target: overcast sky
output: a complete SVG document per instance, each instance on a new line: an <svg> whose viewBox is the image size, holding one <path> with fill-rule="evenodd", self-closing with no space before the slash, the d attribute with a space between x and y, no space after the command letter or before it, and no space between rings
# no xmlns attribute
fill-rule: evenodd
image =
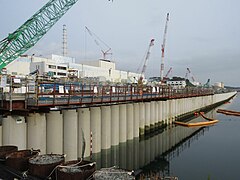
<svg viewBox="0 0 240 180"><path fill-rule="evenodd" d="M111 58L116 62L117 69L133 71L137 71L143 60L151 38L155 38L155 44L152 48L146 71L146 76L159 76L160 72L161 54L161 46L163 39L163 34L166 18L166 14L170 13L165 51L165 74L171 66L173 69L171 76L180 76L185 77L187 66L191 70L194 78L204 84L210 77L212 85L215 82L223 82L227 85L240 86L240 19L240 1L238 0L139 0L113 0L113 2L106 0L79 0L53 27L27 54L41 55L47 57L52 54L62 54L62 32L63 24L67 25L68 47L68 55L76 58L77 61L90 60L102 58L101 49L94 43L94 39L85 31L85 25L102 40L111 47L113 54ZM0 34L0 39L5 38L9 33L14 31L20 26L49 0L0 0L0 15L1 19Z"/></svg>

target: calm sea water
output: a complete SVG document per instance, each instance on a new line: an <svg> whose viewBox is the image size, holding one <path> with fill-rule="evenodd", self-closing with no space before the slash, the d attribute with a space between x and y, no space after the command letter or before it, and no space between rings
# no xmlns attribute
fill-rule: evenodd
<svg viewBox="0 0 240 180"><path fill-rule="evenodd" d="M218 108L235 110L240 111L240 93L229 104L225 104L217 108L211 112L216 115L214 115L220 122L213 126L205 128L204 132L196 138L188 143L188 148L185 148L175 156L166 156L169 160L169 174L176 176L181 180L239 180L240 178L240 117L222 115L224 114L215 113Z"/></svg>
<svg viewBox="0 0 240 180"><path fill-rule="evenodd" d="M143 139L135 139L119 145L109 150L103 151L93 160L97 162L98 169L116 166L130 171L134 170L141 173L136 179L140 179L140 176L148 177L154 175L155 177L171 176L175 176L179 178L179 180L240 180L240 117L223 115L215 112L219 108L240 111L240 94L237 96L228 103L214 109L207 113L206 116L212 118L220 120L217 124L206 127L197 127L191 128L173 125L171 125ZM203 117L199 116L191 119L190 121L193 122L203 121Z"/></svg>

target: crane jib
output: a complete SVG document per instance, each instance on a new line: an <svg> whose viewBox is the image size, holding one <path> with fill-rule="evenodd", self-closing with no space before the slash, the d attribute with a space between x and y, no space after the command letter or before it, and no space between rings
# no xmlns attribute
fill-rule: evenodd
<svg viewBox="0 0 240 180"><path fill-rule="evenodd" d="M13 61L17 58L36 44L47 32L75 3L79 0L51 0L47 3L38 11L13 33L9 34L9 36L0 42L0 70Z"/></svg>

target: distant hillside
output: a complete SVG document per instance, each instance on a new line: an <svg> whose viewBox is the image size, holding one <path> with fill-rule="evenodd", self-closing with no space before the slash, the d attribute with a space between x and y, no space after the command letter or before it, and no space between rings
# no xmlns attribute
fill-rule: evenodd
<svg viewBox="0 0 240 180"><path fill-rule="evenodd" d="M240 91L240 87L236 87L228 86L223 86L227 89L230 89L238 91Z"/></svg>

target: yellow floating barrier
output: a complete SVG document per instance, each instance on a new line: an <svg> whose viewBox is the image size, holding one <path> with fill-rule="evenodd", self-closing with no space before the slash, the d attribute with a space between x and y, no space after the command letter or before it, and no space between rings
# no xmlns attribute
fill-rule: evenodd
<svg viewBox="0 0 240 180"><path fill-rule="evenodd" d="M214 119L206 117L203 112L200 112L200 115L205 119L209 121L202 122L186 123L178 121L174 121L174 124L181 125L181 126L190 127L203 126L207 126L217 123L219 120Z"/></svg>
<svg viewBox="0 0 240 180"><path fill-rule="evenodd" d="M229 110L219 109L218 108L217 112L220 113L227 115L240 116L240 112L236 111Z"/></svg>

